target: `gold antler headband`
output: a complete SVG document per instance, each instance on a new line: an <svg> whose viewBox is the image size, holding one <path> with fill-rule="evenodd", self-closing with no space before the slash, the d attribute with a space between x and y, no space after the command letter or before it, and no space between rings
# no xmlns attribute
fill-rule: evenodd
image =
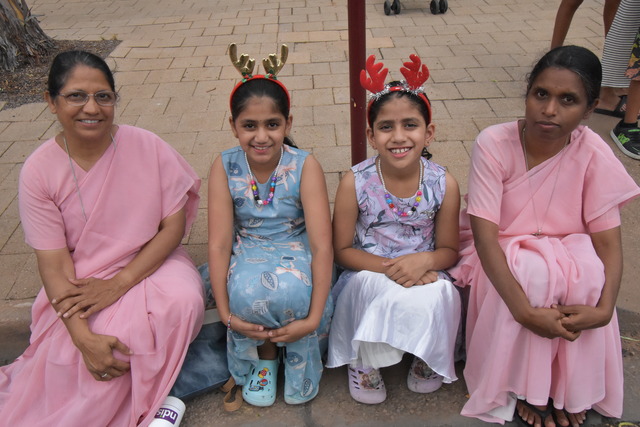
<svg viewBox="0 0 640 427"><path fill-rule="evenodd" d="M282 43L280 57L278 57L276 53L269 54L267 58L263 58L262 63L266 74L262 77L276 79L277 74L279 73L285 64L288 58L288 46ZM239 59L237 53L237 46L235 43L231 43L229 47L229 55L232 63L244 78L251 78L255 67L255 59L249 57L249 55L245 53L241 54Z"/></svg>
<svg viewBox="0 0 640 427"><path fill-rule="evenodd" d="M268 57L263 59L262 63L266 73L275 76L278 74L285 64L288 58L288 47L286 44L282 44L280 58L278 58L276 54L272 54L268 55Z"/></svg>
<svg viewBox="0 0 640 427"><path fill-rule="evenodd" d="M231 61L234 66L240 73L243 77L252 76L255 65L255 59L250 58L248 54L242 54L238 60L237 53L237 46L235 43L231 43L229 47L229 54Z"/></svg>
<svg viewBox="0 0 640 427"><path fill-rule="evenodd" d="M288 47L285 43L281 45L279 58L276 53L269 54L267 58L263 58L262 62L266 75L253 75L255 64L255 60L245 53L241 54L239 58L236 43L231 43L229 47L229 56L231 61L235 68L239 71L243 78L234 88L231 93L230 102L239 87L248 81L255 79L264 79L272 81L277 84L283 89L287 96L288 102L290 107L290 96L288 91L284 84L277 79L277 75L281 70L285 64L288 58Z"/></svg>

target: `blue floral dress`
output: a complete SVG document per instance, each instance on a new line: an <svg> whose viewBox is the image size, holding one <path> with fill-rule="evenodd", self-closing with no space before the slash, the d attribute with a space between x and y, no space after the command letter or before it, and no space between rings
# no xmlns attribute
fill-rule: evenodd
<svg viewBox="0 0 640 427"><path fill-rule="evenodd" d="M378 368L398 363L405 352L411 353L424 361L448 383L456 380L454 365L454 351L461 313L460 295L447 273L441 272L437 281L426 285L404 288L381 273L345 270L340 276L332 291L336 303L329 343L328 368L349 364ZM387 258L392 258L411 253L433 251L435 247L435 217L444 199L446 184L445 168L421 157L424 173L421 188L423 195L415 214L401 218L387 206L383 186L376 170L375 156L353 167L356 195L359 208L353 247ZM407 211L414 202L414 198L396 198L392 196L393 203L401 210Z"/></svg>
<svg viewBox="0 0 640 427"><path fill-rule="evenodd" d="M273 200L269 205L257 206L250 188L250 175L243 151L239 146L222 153L223 164L228 177L229 190L234 203L234 224L235 240L230 261L227 285L231 312L246 321L263 325L268 328L280 328L297 319L305 319L309 310L312 290L311 255L300 196L300 181L307 152L284 145L283 157L279 168ZM329 296L319 328L316 331L296 342L285 344L285 395L303 399L314 394L318 386L323 368L321 356L326 347L330 321L333 305ZM263 343L230 330L227 336L228 361L229 369L237 384L242 385L251 370L258 362L257 347ZM260 199L267 199L269 182L258 185Z"/></svg>

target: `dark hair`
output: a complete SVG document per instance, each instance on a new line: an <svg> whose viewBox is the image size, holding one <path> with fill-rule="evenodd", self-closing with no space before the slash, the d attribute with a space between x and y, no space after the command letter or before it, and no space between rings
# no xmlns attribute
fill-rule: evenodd
<svg viewBox="0 0 640 427"><path fill-rule="evenodd" d="M567 69L575 73L580 77L587 95L587 104L590 108L599 97L602 75L602 70L599 58L593 52L583 47L569 45L557 47L546 53L536 64L527 78L527 95L538 76L545 70L551 67Z"/></svg>
<svg viewBox="0 0 640 427"><path fill-rule="evenodd" d="M288 120L290 113L289 99L287 94L280 85L266 78L256 78L247 81L240 85L233 94L230 102L231 106L231 114L234 121L245 109L249 100L255 97L257 98L266 97L271 99L274 103L277 110ZM290 137L285 136L284 143L293 147L297 147Z"/></svg>
<svg viewBox="0 0 640 427"><path fill-rule="evenodd" d="M53 60L48 77L47 87L49 94L52 98L58 96L61 89L66 83L70 74L76 66L83 65L101 71L109 84L111 90L115 92L115 83L113 74L104 60L98 56L92 53L85 51L73 50L60 53Z"/></svg>
<svg viewBox="0 0 640 427"><path fill-rule="evenodd" d="M373 124L374 124L382 107L390 100L394 98L406 98L414 104L424 118L426 126L431 123L431 119L428 108L423 100L417 95L408 91L392 91L385 94L370 104L367 113L367 117L370 129L374 130ZM421 155L429 160L432 156L425 146L422 151ZM396 86L400 86L402 82L396 81L390 83L391 87Z"/></svg>

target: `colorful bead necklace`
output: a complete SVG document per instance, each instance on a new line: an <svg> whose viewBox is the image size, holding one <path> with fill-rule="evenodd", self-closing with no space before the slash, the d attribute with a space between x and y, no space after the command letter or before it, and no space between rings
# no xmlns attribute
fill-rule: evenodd
<svg viewBox="0 0 640 427"><path fill-rule="evenodd" d="M272 174L270 178L270 185L267 200L260 200L259 194L258 185L254 177L249 164L246 152L244 154L245 160L250 177L250 185L256 205L261 206L267 205L272 202L274 196L276 184L277 179L281 162L283 157L284 148L281 146L281 154L277 165Z"/></svg>
<svg viewBox="0 0 640 427"><path fill-rule="evenodd" d="M416 212L420 202L422 198L422 193L421 189L423 184L423 180L424 166L420 160L420 172L419 176L418 189L414 196L415 200L412 204L411 208L406 211L398 208L393 202L391 198L391 193L387 190L381 168L380 160L379 156L376 160L376 164L378 172L385 194L385 200L391 210L399 217L407 217L414 214Z"/></svg>

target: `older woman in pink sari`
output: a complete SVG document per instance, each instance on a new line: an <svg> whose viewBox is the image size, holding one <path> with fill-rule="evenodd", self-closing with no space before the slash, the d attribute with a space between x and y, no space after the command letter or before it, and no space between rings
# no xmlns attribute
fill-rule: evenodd
<svg viewBox="0 0 640 427"><path fill-rule="evenodd" d="M200 180L183 158L156 135L138 128L113 124L116 95L111 70L98 56L77 51L58 54L51 68L46 100L62 126L62 132L44 143L27 159L21 172L19 196L21 218L27 243L34 248L44 287L33 304L31 345L15 362L0 369L0 418L2 425L23 426L125 426L148 425L176 379L189 343L198 331L203 318L203 300L200 276L180 242L196 216Z"/></svg>
<svg viewBox="0 0 640 427"><path fill-rule="evenodd" d="M462 214L462 260L451 273L461 285L471 287L467 321L467 359L464 375L471 395L461 414L503 424L518 416L526 424L549 427L583 424L587 410L592 408L607 416L618 417L622 415L623 374L620 341L615 305L621 279L622 261L619 207L640 194L640 190L605 142L580 122L591 114L596 105L601 76L599 59L585 48L567 46L552 50L541 59L531 73L526 98L525 119L494 126L480 132L473 149L467 209Z"/></svg>

